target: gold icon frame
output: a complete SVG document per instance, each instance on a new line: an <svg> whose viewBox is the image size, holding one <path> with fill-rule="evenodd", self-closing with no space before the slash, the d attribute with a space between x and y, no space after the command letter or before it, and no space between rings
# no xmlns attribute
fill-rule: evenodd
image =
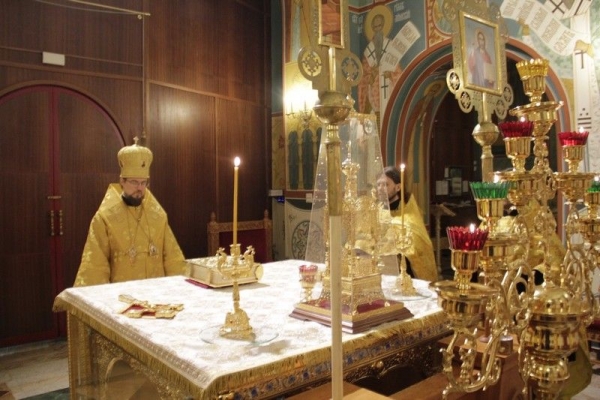
<svg viewBox="0 0 600 400"><path fill-rule="evenodd" d="M463 78L467 89L472 89L500 96L505 82L501 73L502 59L504 55L500 48L505 44L500 39L498 24L483 19L465 12L461 12L459 18L459 26L461 46ZM485 49L491 50L487 52L490 58L490 71L486 71L484 75L493 79L490 85L484 83L476 82L470 72L470 55L477 45L479 32L487 39Z"/></svg>

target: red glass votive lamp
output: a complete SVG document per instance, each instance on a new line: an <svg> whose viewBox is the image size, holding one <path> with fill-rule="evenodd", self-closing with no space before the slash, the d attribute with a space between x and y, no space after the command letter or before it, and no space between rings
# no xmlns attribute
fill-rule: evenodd
<svg viewBox="0 0 600 400"><path fill-rule="evenodd" d="M505 139L509 138L524 137L531 137L532 132L534 127L533 122L529 121L508 121L498 124L498 126L502 134Z"/></svg>
<svg viewBox="0 0 600 400"><path fill-rule="evenodd" d="M558 138L561 146L585 146L588 138L589 132L582 129L578 131L572 131L562 132L558 133Z"/></svg>
<svg viewBox="0 0 600 400"><path fill-rule="evenodd" d="M455 281L457 282L459 290L469 290L471 275L479 270L479 259L480 255L488 236L488 231L476 228L472 223L469 228L463 227L447 227L447 234L450 247L452 252L451 257L451 265L455 273Z"/></svg>
<svg viewBox="0 0 600 400"><path fill-rule="evenodd" d="M572 173L577 172L579 168L579 164L583 158L584 154L584 148L587 142L589 132L582 129L578 131L562 132L558 133L558 138L561 145L562 146L563 156L567 163L568 167L568 172Z"/></svg>
<svg viewBox="0 0 600 400"><path fill-rule="evenodd" d="M525 172L525 162L531 151L531 134L533 130L533 121L522 121L506 122L499 124L500 129L504 137L505 150L506 154L511 160L516 171L521 172Z"/></svg>
<svg viewBox="0 0 600 400"><path fill-rule="evenodd" d="M447 227L447 234L451 250L470 251L481 251L488 236L488 231L477 228L472 224L469 228L460 226L452 227Z"/></svg>

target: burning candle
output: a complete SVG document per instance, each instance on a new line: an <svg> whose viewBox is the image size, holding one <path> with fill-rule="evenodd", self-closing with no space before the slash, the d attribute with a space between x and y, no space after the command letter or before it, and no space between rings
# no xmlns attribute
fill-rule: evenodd
<svg viewBox="0 0 600 400"><path fill-rule="evenodd" d="M238 199L238 173L240 162L241 162L239 157L235 157L234 162L234 192L233 196L234 200L233 205L233 245L237 244L237 215L238 203L237 205Z"/></svg>
<svg viewBox="0 0 600 400"><path fill-rule="evenodd" d="M401 207L401 220L403 227L404 225L404 177L405 165L401 163L400 167L401 175L400 179L401 191L401 197L400 201Z"/></svg>

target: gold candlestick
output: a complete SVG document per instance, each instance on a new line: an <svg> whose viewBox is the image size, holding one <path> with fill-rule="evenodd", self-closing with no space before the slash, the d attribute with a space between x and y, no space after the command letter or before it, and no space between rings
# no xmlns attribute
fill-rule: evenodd
<svg viewBox="0 0 600 400"><path fill-rule="evenodd" d="M400 257L399 274L396 280L396 285L394 292L403 296L415 296L418 294L413 284L411 276L407 273L407 269L405 253L412 245L412 233L408 227L403 224L399 226L394 226L397 235L395 240L397 248L401 255Z"/></svg>
<svg viewBox="0 0 600 400"><path fill-rule="evenodd" d="M240 298L239 285L238 281L241 276L246 276L251 273L254 262L253 250L246 251L243 256L240 253L240 244L232 244L230 247L230 257L228 257L223 248L220 248L217 257L217 270L224 276L232 281L233 287L232 295L234 308L233 312L227 313L224 325L220 328L219 333L222 337L239 340L254 340L255 336L254 331L249 322L249 318L244 310L239 306Z"/></svg>

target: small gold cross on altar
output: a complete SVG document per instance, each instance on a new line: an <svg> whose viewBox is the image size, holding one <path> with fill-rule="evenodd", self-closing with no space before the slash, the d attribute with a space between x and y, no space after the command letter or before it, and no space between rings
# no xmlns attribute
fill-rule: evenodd
<svg viewBox="0 0 600 400"><path fill-rule="evenodd" d="M183 304L153 304L145 300L138 300L129 295L122 294L118 296L119 301L123 302L128 304L119 312L131 318L143 318L141 317L153 318L172 319L179 311L183 310Z"/></svg>

